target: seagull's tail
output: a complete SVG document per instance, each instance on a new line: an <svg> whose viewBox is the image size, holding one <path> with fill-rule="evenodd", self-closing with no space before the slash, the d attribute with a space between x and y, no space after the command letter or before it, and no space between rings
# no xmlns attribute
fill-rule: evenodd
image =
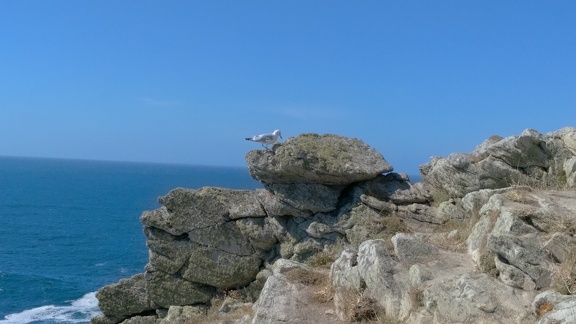
<svg viewBox="0 0 576 324"><path fill-rule="evenodd" d="M244 138L247 140L251 141L253 139L251 138Z"/></svg>

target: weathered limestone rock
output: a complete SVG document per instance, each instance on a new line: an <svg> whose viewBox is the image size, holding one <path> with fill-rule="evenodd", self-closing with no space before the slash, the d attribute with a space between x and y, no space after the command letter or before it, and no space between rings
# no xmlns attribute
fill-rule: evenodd
<svg viewBox="0 0 576 324"><path fill-rule="evenodd" d="M410 205L402 206L398 206L398 214L400 217L413 219L420 222L425 223L435 224L437 225L442 224L449 220L449 215L443 214L437 214L436 209L428 205L415 203Z"/></svg>
<svg viewBox="0 0 576 324"><path fill-rule="evenodd" d="M391 238L394 248L394 252L399 259L404 262L408 263L412 263L423 260L430 260L430 258L434 258L438 253L438 249L431 245L426 243L411 235L403 233L398 233Z"/></svg>
<svg viewBox="0 0 576 324"><path fill-rule="evenodd" d="M576 322L576 296L572 295L562 295L555 291L545 291L536 296L532 304L532 309L535 315L541 318L538 324L574 323Z"/></svg>
<svg viewBox="0 0 576 324"><path fill-rule="evenodd" d="M150 299L157 305L166 308L172 305L190 305L208 302L216 290L212 287L208 286L186 280L177 276L170 275L160 272L147 272L145 275L147 293Z"/></svg>
<svg viewBox="0 0 576 324"><path fill-rule="evenodd" d="M152 310L156 307L147 294L146 286L146 282L144 278L144 274L138 274L128 279L121 279L118 283L106 286L99 289L96 295L99 301L99 307L103 314L113 322L117 322L128 317Z"/></svg>
<svg viewBox="0 0 576 324"><path fill-rule="evenodd" d="M272 275L269 276L264 286L257 302L253 305L254 316L251 324L260 324L291 323L295 324L312 323L324 324L333 323L338 323L337 319L328 315L323 312L323 308L318 302L310 298L309 285L315 285L315 280L318 280L327 275L318 273L313 269L303 264L285 259L279 259L272 265Z"/></svg>
<svg viewBox="0 0 576 324"><path fill-rule="evenodd" d="M565 233L559 232L561 233L554 233L552 236L544 245L545 250L553 257L555 261L562 263L569 260L570 254L576 252L576 238Z"/></svg>
<svg viewBox="0 0 576 324"><path fill-rule="evenodd" d="M249 241L252 246L257 249L264 251L272 249L278 241L274 234L274 230L273 226L270 222L270 218L245 218L240 220L236 221L236 225L241 232Z"/></svg>
<svg viewBox="0 0 576 324"><path fill-rule="evenodd" d="M401 307L403 286L394 277L394 264L386 249L386 244L384 240L370 240L362 243L356 253L352 250L344 251L339 259L335 261L331 268L331 278L334 289L334 304L336 313L341 320L346 321L353 318L353 308L356 300L360 297L366 300L373 300L384 313L393 318L403 319L408 315Z"/></svg>
<svg viewBox="0 0 576 324"><path fill-rule="evenodd" d="M193 230L222 224L230 219L236 219L246 217L263 217L267 215L259 203L255 193L247 190L237 190L209 187L205 187L197 190L180 188L172 190L166 196L160 197L159 202L164 206L151 212L144 212L140 220L145 226L159 228L173 235L181 235Z"/></svg>
<svg viewBox="0 0 576 324"><path fill-rule="evenodd" d="M190 251L190 257L189 261L181 270L181 277L189 281L201 283L223 289L227 289L245 286L253 281L260 268L262 257L256 254L245 256L227 252L207 246L199 246Z"/></svg>
<svg viewBox="0 0 576 324"><path fill-rule="evenodd" d="M536 241L536 236L530 235L521 237L509 235L490 235L488 243L488 247L498 255L500 259L513 266L529 276L534 282L537 288L547 287L551 281L551 274L545 263L546 258L540 246Z"/></svg>
<svg viewBox="0 0 576 324"><path fill-rule="evenodd" d="M446 281L435 281L427 288L423 290L421 302L428 314L433 314L432 323L500 323L504 324L511 323L535 323L535 317L526 309L530 306L530 301L514 294L513 288L501 284L496 280L485 274L466 274Z"/></svg>
<svg viewBox="0 0 576 324"><path fill-rule="evenodd" d="M157 316L134 316L121 322L121 324L156 324L157 320L158 320Z"/></svg>
<svg viewBox="0 0 576 324"><path fill-rule="evenodd" d="M148 270L157 270L169 274L179 273L181 277L189 281L213 286L224 289L243 286L252 281L259 270L262 257L253 247L249 237L245 236L235 222L222 224L218 229L213 227L191 231L191 235L184 238L169 237L170 235L162 231L150 228L145 231L148 239L147 244L150 250L150 260ZM256 242L262 247L266 247L266 242Z"/></svg>
<svg viewBox="0 0 576 324"><path fill-rule="evenodd" d="M287 140L283 143L275 146L274 150L255 150L247 153L246 160L251 175L256 179L266 184L281 183L289 184L294 183L312 183L328 185L347 185L352 183L371 179L383 173L392 171L392 166L376 151L360 140L333 135L304 134Z"/></svg>
<svg viewBox="0 0 576 324"><path fill-rule="evenodd" d="M166 317L160 320L158 324L183 324L197 322L205 316L206 311L206 307L192 306L170 306L167 313Z"/></svg>
<svg viewBox="0 0 576 324"><path fill-rule="evenodd" d="M433 158L431 162L420 167L425 182L435 191L444 191L452 198L460 198L468 193L484 189L494 189L506 187L515 184L539 184L543 182L553 186L561 186L567 183L568 178L572 179L574 172L569 161L576 156L571 145L576 129L567 129L560 132L544 135L530 129L525 130L521 135L504 138L492 137L480 146L471 154L452 154L445 158Z"/></svg>
<svg viewBox="0 0 576 324"><path fill-rule="evenodd" d="M412 184L409 180L408 176L404 174L393 173L389 173L385 175L381 175L374 179L366 182L365 187L365 194L376 198L380 200L387 201L393 204L402 205L417 203L423 204L429 202L431 198L429 193L422 183L418 183Z"/></svg>
<svg viewBox="0 0 576 324"><path fill-rule="evenodd" d="M467 240L469 254L481 269L486 269L486 262L490 260L499 273L499 278L508 285L526 290L538 289L548 287L551 283L553 275L552 262L565 262L570 250L575 244L570 231L575 228L576 192L570 191L537 191L524 187L493 191L488 200L480 209L479 219ZM526 281L527 277L531 279L533 283Z"/></svg>
<svg viewBox="0 0 576 324"><path fill-rule="evenodd" d="M329 212L335 209L341 190L344 188L340 186L327 186L320 184L314 184L298 183L296 184L271 184L267 186L275 195L280 202L301 211L303 211L310 215L320 212Z"/></svg>

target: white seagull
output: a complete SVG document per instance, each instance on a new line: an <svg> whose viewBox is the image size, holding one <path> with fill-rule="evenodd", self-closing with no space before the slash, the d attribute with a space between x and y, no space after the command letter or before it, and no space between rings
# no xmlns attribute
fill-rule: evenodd
<svg viewBox="0 0 576 324"><path fill-rule="evenodd" d="M282 138L280 130L275 130L273 133L256 135L250 138L246 138L246 140L261 143L264 148L268 149L267 145L273 144L277 142L278 137Z"/></svg>

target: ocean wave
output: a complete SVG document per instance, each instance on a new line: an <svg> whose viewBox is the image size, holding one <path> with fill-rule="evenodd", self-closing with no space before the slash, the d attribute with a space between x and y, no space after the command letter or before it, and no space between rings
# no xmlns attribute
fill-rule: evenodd
<svg viewBox="0 0 576 324"><path fill-rule="evenodd" d="M68 305L63 306L47 305L22 311L23 312L6 315L4 319L0 319L0 324L13 324L36 323L54 324L57 323L89 323L91 318L101 314L98 306L98 302L95 296L96 292L92 292L85 295L81 298L73 301Z"/></svg>

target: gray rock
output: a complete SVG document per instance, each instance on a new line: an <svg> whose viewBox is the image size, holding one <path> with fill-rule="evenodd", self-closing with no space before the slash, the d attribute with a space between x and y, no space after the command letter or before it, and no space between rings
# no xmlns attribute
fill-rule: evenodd
<svg viewBox="0 0 576 324"><path fill-rule="evenodd" d="M189 240L211 249L221 251L240 256L249 256L254 255L255 251L247 237L241 231L236 222L228 222L215 226L210 226L191 230L188 234Z"/></svg>
<svg viewBox="0 0 576 324"><path fill-rule="evenodd" d="M470 216L461 206L460 204L456 204L451 200L440 203L436 210L436 214L438 219L443 220L461 220L469 218Z"/></svg>
<svg viewBox="0 0 576 324"><path fill-rule="evenodd" d="M411 235L403 233L398 233L391 238L394 247L394 251L397 257L402 261L408 263L413 263L424 260L429 260L435 257L438 253L438 249L431 245L426 243Z"/></svg>
<svg viewBox="0 0 576 324"><path fill-rule="evenodd" d="M428 314L433 314L432 323L500 323L504 324L511 323L535 323L535 317L525 310L527 301L514 293L513 288L503 285L493 278L485 274L466 274L449 280L435 281L422 292L422 304Z"/></svg>
<svg viewBox="0 0 576 324"><path fill-rule="evenodd" d="M537 242L535 236L518 237L509 235L490 235L488 242L489 248L496 253L503 260L507 263L512 265L528 275L535 283L537 288L547 287L551 281L551 274L545 263L545 256L542 252L541 246Z"/></svg>
<svg viewBox="0 0 576 324"><path fill-rule="evenodd" d="M571 253L576 250L576 238L573 237L565 233L554 233L550 239L544 244L544 247L549 254L557 261L561 263L567 261Z"/></svg>
<svg viewBox="0 0 576 324"><path fill-rule="evenodd" d="M449 220L449 215L443 214L438 214L437 209L428 205L420 204L413 204L402 206L398 206L398 215L403 218L413 219L414 220L425 223L435 224L437 225L442 224Z"/></svg>
<svg viewBox="0 0 576 324"><path fill-rule="evenodd" d="M271 249L275 246L278 241L274 233L274 229L272 224L270 224L270 218L246 218L236 221L236 224L243 235L249 240L250 244L254 247L265 251Z"/></svg>
<svg viewBox="0 0 576 324"><path fill-rule="evenodd" d="M341 217L338 223L334 225L334 228L345 233L347 239L353 246L357 247L364 241L370 239L375 238L385 229L385 225L383 219L385 216L373 209L363 204L361 204L352 209L347 217Z"/></svg>
<svg viewBox="0 0 576 324"><path fill-rule="evenodd" d="M495 189L521 183L542 185L543 178L548 185L561 186L566 182L566 168L570 169L570 164L566 162L574 157L574 153L567 144L572 138L573 131L565 131L563 135L553 134L543 135L531 129L527 129L520 135L486 141L471 154L452 154L445 158L433 158L431 162L420 168L425 183L436 191L444 191L452 198L460 198L468 193L484 189Z"/></svg>
<svg viewBox="0 0 576 324"><path fill-rule="evenodd" d="M541 324L545 324L568 323L576 323L576 297L570 296L573 297L560 302L555 305L553 310L545 314L542 319L537 323Z"/></svg>
<svg viewBox="0 0 576 324"><path fill-rule="evenodd" d="M181 235L197 229L220 225L229 220L246 217L263 217L267 215L259 203L255 192L244 190L237 190L209 187L205 187L198 190L179 188L172 190L165 196L159 198L159 202L165 206L151 212L144 212L140 220L145 226L159 228L173 235Z"/></svg>
<svg viewBox="0 0 576 324"><path fill-rule="evenodd" d="M425 203L429 202L431 198L429 193L423 183L411 184L406 174L388 173L388 174L379 176L372 180L366 182L365 187L365 194L384 201L388 201L393 204L400 204Z"/></svg>
<svg viewBox="0 0 576 324"><path fill-rule="evenodd" d="M275 195L272 191L264 189L257 189L256 193L258 200L264 209L267 215L271 217L280 216L307 217L311 216L306 211L298 209L284 202L280 201L279 197Z"/></svg>
<svg viewBox="0 0 576 324"><path fill-rule="evenodd" d="M143 274L137 274L128 279L121 279L118 283L105 286L99 289L96 295L99 302L98 304L100 309L105 316L114 322L118 322L133 315L139 314L148 311L152 310L156 307L149 297L146 288L147 284Z"/></svg>
<svg viewBox="0 0 576 324"><path fill-rule="evenodd" d="M403 286L394 279L394 263L387 253L385 240L371 240L361 243L357 254L352 250L344 251L339 259L334 262L331 268L331 278L334 291L334 300L335 312L342 321L351 320L353 311L354 301L360 297L364 300L373 300L381 311L391 318L403 319L408 316L406 309L401 307Z"/></svg>
<svg viewBox="0 0 576 324"><path fill-rule="evenodd" d="M295 183L313 183L329 185L347 185L352 183L371 179L383 173L392 171L392 166L376 151L360 140L333 135L304 134L287 140L273 150L257 150L249 152L245 158L252 177L267 184L280 183L290 184Z"/></svg>
<svg viewBox="0 0 576 324"><path fill-rule="evenodd" d="M307 287L298 280L298 275L291 279L290 273L299 270L303 273L309 272L314 270L303 264L284 259L278 259L272 267L272 275L268 277L258 300L253 306L254 314L252 324L261 324L290 323L295 324L316 323L320 324L335 323L335 321L322 312L322 307L317 301L311 300L308 296Z"/></svg>
<svg viewBox="0 0 576 324"><path fill-rule="evenodd" d="M170 306L167 312L167 316L162 319L158 324L184 324L189 323L198 322L206 316L206 307L200 306Z"/></svg>
<svg viewBox="0 0 576 324"><path fill-rule="evenodd" d="M516 267L502 261L497 255L495 258L495 265L499 272L499 279L505 284L515 288L526 290L535 290L536 286L532 279L525 273Z"/></svg>
<svg viewBox="0 0 576 324"><path fill-rule="evenodd" d="M186 280L177 276L170 275L159 272L146 272L146 289L151 300L160 307L167 308L173 305L179 306L184 305L189 305L208 302L216 290L212 287L208 286Z"/></svg>
<svg viewBox="0 0 576 324"><path fill-rule="evenodd" d="M158 319L157 316L135 316L121 322L121 324L156 324Z"/></svg>
<svg viewBox="0 0 576 324"><path fill-rule="evenodd" d="M360 200L366 205L379 212L384 214L388 214L392 212L397 211L398 207L394 204L393 203L381 200L372 196L366 195L367 194L363 194L360 196Z"/></svg>
<svg viewBox="0 0 576 324"><path fill-rule="evenodd" d="M539 324L576 323L576 296L572 295L563 295L555 291L548 290L537 295L532 302L532 309L534 314L540 318Z"/></svg>
<svg viewBox="0 0 576 324"><path fill-rule="evenodd" d="M359 291L362 286L362 279L358 271L357 250L347 249L342 252L340 256L331 266L330 276L334 293L334 301L335 313L341 320L346 321L350 319L353 311L351 300L356 299Z"/></svg>
<svg viewBox="0 0 576 324"><path fill-rule="evenodd" d="M199 246L190 251L190 258L188 263L184 265L180 272L182 277L191 282L201 283L223 289L227 289L241 287L246 285L253 281L259 271L262 258L258 253L246 256L227 252L208 246Z"/></svg>
<svg viewBox="0 0 576 324"><path fill-rule="evenodd" d="M336 209L341 190L344 188L340 186L328 186L320 184L314 184L298 183L296 184L271 184L267 186L275 195L280 202L294 208L307 214L314 214L320 212L329 212Z"/></svg>
<svg viewBox="0 0 576 324"><path fill-rule="evenodd" d="M147 239L146 243L149 249L149 259L148 268L159 270L168 274L174 274L180 270L190 257L190 251L198 245L189 241L187 238L185 239L171 235L161 230L154 228L145 227L144 232Z"/></svg>

